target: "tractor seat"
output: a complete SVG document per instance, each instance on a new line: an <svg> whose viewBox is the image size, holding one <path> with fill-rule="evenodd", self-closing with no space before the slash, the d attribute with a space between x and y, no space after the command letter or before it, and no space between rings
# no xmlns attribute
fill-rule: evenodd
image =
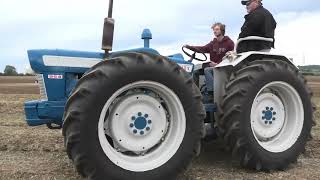
<svg viewBox="0 0 320 180"><path fill-rule="evenodd" d="M241 42L246 41L259 41L270 42L274 42L274 39L272 38L268 38L256 36L249 36L247 37L238 39L238 40L235 46L235 51L238 55L237 48L238 50L238 46ZM270 52L271 49L263 49L265 50L261 50L261 52Z"/></svg>

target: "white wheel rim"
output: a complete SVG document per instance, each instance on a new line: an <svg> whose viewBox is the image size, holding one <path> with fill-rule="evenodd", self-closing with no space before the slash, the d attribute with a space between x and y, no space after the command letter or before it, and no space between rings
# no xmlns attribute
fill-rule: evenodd
<svg viewBox="0 0 320 180"><path fill-rule="evenodd" d="M303 106L302 101L297 91L290 85L287 83L278 81L276 82L272 82L263 87L259 92L255 98L252 105L251 112L251 128L255 138L260 145L267 151L276 153L283 152L287 150L293 146L299 137L302 131L304 120L304 110Z"/></svg>
<svg viewBox="0 0 320 180"><path fill-rule="evenodd" d="M116 165L124 169L135 172L142 172L152 170L161 166L171 159L180 147L184 137L186 126L186 121L184 109L177 95L169 88L159 83L151 81L138 81L127 85L115 92L106 103L102 109L98 125L98 135L100 144L106 156ZM109 142L106 135L112 138L112 143Z"/></svg>

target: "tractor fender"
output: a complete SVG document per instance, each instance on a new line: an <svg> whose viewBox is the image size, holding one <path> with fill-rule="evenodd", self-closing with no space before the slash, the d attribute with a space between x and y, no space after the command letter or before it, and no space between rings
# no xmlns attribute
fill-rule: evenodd
<svg viewBox="0 0 320 180"><path fill-rule="evenodd" d="M283 55L275 54L268 52L255 51L251 51L249 52L248 52L237 54L235 58L231 59L224 57L222 62L218 65L217 64L216 68L226 67L227 66L231 66L235 67L242 62L245 61L249 60L249 61L261 59L276 59L285 61L297 67L293 62L293 59L285 56Z"/></svg>

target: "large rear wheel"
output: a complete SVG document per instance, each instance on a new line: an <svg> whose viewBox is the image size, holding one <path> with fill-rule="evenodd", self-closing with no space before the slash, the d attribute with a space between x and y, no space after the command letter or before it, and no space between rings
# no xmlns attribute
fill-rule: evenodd
<svg viewBox="0 0 320 180"><path fill-rule="evenodd" d="M244 65L231 75L230 80L226 85L225 92L221 106L224 112L222 115L218 125L227 144L235 155L240 156L241 165L259 170L285 169L291 163L296 162L297 158L305 149L306 143L310 136L311 127L314 123L313 118L313 109L311 101L311 91L307 86L304 78L294 66L283 61L277 60L258 60Z"/></svg>
<svg viewBox="0 0 320 180"><path fill-rule="evenodd" d="M78 171L85 177L92 179L173 179L189 165L192 159L199 151L203 120L205 115L200 93L192 81L192 77L177 65L160 56L136 53L126 53L114 59L102 62L93 67L80 81L68 101L65 111L63 130L67 152L69 156L73 161Z"/></svg>

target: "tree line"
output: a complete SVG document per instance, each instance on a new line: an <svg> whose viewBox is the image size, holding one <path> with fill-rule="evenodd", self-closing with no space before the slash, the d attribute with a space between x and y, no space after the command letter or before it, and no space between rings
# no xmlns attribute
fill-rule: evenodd
<svg viewBox="0 0 320 180"><path fill-rule="evenodd" d="M32 74L24 73L26 74L22 73L18 73L15 67L10 65L6 65L6 66L3 72L0 72L0 76L32 76Z"/></svg>
<svg viewBox="0 0 320 180"><path fill-rule="evenodd" d="M306 66L298 66L298 67L302 73L302 74L306 75L315 76L320 76L320 65L308 65Z"/></svg>

